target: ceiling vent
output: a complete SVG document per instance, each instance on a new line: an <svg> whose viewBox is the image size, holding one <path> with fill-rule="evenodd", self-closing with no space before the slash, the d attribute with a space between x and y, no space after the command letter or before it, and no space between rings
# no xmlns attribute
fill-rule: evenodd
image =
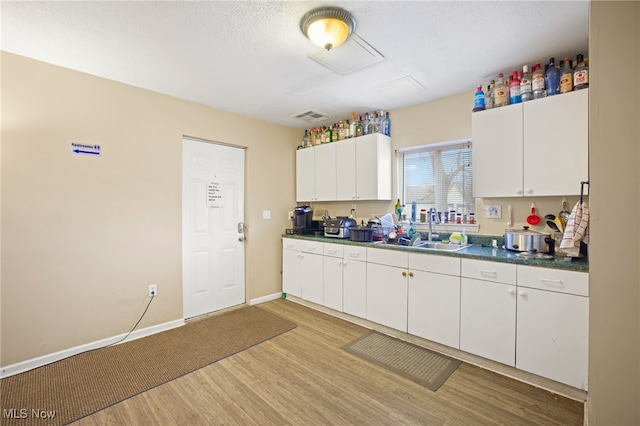
<svg viewBox="0 0 640 426"><path fill-rule="evenodd" d="M309 123L313 123L325 120L331 117L321 112L315 111L310 110L305 112L294 115L293 118L297 118Z"/></svg>
<svg viewBox="0 0 640 426"><path fill-rule="evenodd" d="M308 57L321 65L338 74L345 75L367 67L371 66L384 60L384 57L375 49L354 33L351 37L338 48L329 51L323 50Z"/></svg>
<svg viewBox="0 0 640 426"><path fill-rule="evenodd" d="M379 94L388 98L403 98L423 93L428 90L412 76L406 76L393 81L373 87Z"/></svg>

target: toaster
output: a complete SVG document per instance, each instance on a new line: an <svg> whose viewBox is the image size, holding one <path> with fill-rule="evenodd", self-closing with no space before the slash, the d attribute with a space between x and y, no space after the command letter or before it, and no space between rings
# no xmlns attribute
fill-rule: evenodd
<svg viewBox="0 0 640 426"><path fill-rule="evenodd" d="M345 239L350 237L349 232L349 228L357 226L356 221L353 219L346 217L336 217L338 218L327 219L325 220L324 229L324 236L327 237L338 238Z"/></svg>

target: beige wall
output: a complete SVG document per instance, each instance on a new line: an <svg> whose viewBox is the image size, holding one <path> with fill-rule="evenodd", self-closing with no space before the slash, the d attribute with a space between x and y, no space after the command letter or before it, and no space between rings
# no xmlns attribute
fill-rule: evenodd
<svg viewBox="0 0 640 426"><path fill-rule="evenodd" d="M638 216L640 209L640 90L637 80L640 63L640 2L592 2L590 24L590 175L591 183L590 317L589 385L588 416L590 425L639 425L640 421L640 252L638 243L640 235ZM612 219L611 214L620 211L625 217L618 221Z"/></svg>
<svg viewBox="0 0 640 426"><path fill-rule="evenodd" d="M246 248L247 300L281 291L281 246L279 238L287 224L286 215L294 200L295 149L300 136L298 131L192 103L6 53L2 53L2 334L1 361L4 366L129 331L146 305L148 284L157 283L159 293L139 328L182 318L181 209L181 140L184 135L246 147L246 221L248 228ZM72 141L102 145L99 159L71 154ZM272 220L262 220L262 210L271 210Z"/></svg>

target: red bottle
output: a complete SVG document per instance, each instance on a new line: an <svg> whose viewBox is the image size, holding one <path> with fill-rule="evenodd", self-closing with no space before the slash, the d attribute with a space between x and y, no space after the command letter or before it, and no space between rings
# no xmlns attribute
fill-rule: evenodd
<svg viewBox="0 0 640 426"><path fill-rule="evenodd" d="M518 71L514 71L512 77L510 81L510 87L509 94L510 92L509 101L510 104L514 104L521 103L520 79L518 77Z"/></svg>

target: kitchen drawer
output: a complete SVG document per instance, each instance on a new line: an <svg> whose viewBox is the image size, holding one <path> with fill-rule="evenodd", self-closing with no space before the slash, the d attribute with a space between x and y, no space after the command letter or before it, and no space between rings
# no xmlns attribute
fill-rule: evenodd
<svg viewBox="0 0 640 426"><path fill-rule="evenodd" d="M399 267L403 268L407 268L408 264L408 253L403 251L389 250L383 249L367 248L367 263L373 263L383 265Z"/></svg>
<svg viewBox="0 0 640 426"><path fill-rule="evenodd" d="M342 258L343 256L344 249L344 245L340 244L326 243L324 243L323 252L324 256L335 257Z"/></svg>
<svg viewBox="0 0 640 426"><path fill-rule="evenodd" d="M462 259L461 275L464 277L473 278L482 280L508 284L516 284L516 278L517 274L516 269L516 265L496 262L484 261L469 259Z"/></svg>
<svg viewBox="0 0 640 426"><path fill-rule="evenodd" d="M323 243L318 241L313 241L301 240L300 249L302 252L319 254L323 254Z"/></svg>
<svg viewBox="0 0 640 426"><path fill-rule="evenodd" d="M517 286L551 291L582 296L589 296L589 286L588 273L562 270L529 266L517 265Z"/></svg>
<svg viewBox="0 0 640 426"><path fill-rule="evenodd" d="M283 238L283 249L290 250L294 250L299 251L301 247L301 240L287 238Z"/></svg>
<svg viewBox="0 0 640 426"><path fill-rule="evenodd" d="M366 252L367 254L367 247L344 245L344 259L347 260L347 259L352 260L366 261L367 259Z"/></svg>
<svg viewBox="0 0 640 426"><path fill-rule="evenodd" d="M461 259L459 258L441 256L418 253L409 253L409 269L449 275L460 276L460 267Z"/></svg>

